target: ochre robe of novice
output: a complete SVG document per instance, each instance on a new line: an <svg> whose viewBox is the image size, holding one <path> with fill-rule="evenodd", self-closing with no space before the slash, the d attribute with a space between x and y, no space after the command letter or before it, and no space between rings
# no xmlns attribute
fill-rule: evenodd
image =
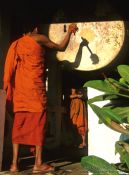
<svg viewBox="0 0 129 175"><path fill-rule="evenodd" d="M72 98L70 106L70 117L72 121L73 125L75 125L77 127L79 134L84 135L87 130L88 126L87 125L87 112L85 103L82 99L78 98Z"/></svg>
<svg viewBox="0 0 129 175"><path fill-rule="evenodd" d="M44 142L45 135L46 113L46 104L47 100L46 95L46 91L44 77L45 70L44 61L45 61L44 56L45 52L44 48L39 45L34 39L27 35L22 37L16 41L12 43L8 51L5 63L4 74L4 84L9 83L13 93L12 96L12 100L8 94L9 88L7 90L7 103L11 101L13 102L13 110L15 115L14 119L12 137L12 143L17 144L37 145L42 146Z"/></svg>
<svg viewBox="0 0 129 175"><path fill-rule="evenodd" d="M16 112L21 111L38 112L42 112L46 107L46 102L47 102L45 85L44 76L45 71L44 62L45 61L44 56L45 52L44 48L39 45L34 39L27 35L25 35L16 41L12 43L8 51L5 64L4 75L4 82L10 82L11 86L13 89L13 107L14 105L13 111ZM15 78L13 82L13 77L15 73Z"/></svg>

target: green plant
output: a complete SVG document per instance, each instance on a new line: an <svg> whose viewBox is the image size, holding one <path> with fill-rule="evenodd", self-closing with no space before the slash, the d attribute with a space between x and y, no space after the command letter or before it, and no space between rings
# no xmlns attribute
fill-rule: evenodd
<svg viewBox="0 0 129 175"><path fill-rule="evenodd" d="M115 167L113 166L103 159L96 156L87 156L86 158L86 156L82 158L81 161L81 165L85 168L93 173L95 174L93 175L119 175Z"/></svg>
<svg viewBox="0 0 129 175"><path fill-rule="evenodd" d="M88 103L92 109L97 115L99 119L99 124L103 123L108 127L111 129L121 133L129 136L129 66L127 65L119 65L117 68L118 73L120 77L118 80L111 78L107 78L104 74L104 80L93 80L89 81L84 84L84 87L90 87L98 90L104 92L104 94L100 95L88 100ZM115 147L115 152L120 154L120 159L121 163L120 164L116 164L115 167L117 169L124 170L125 172L129 172L129 143L125 141L117 141ZM110 103L102 107L97 106L94 102L102 101L106 101L104 100L110 100ZM97 157L95 157L96 163L98 159L98 167L97 167L99 170L99 165L101 170L102 166L103 165L100 166L99 162L101 161L105 162L105 161ZM94 166L94 161L91 169L91 164L87 166L86 165L87 171L88 170L94 173L96 172L92 171L92 170ZM91 159L88 155L86 159L82 158L82 162L86 161L92 163ZM109 171L108 173L108 167L107 170L106 174L116 175L114 174L116 173ZM105 167L112 166L114 167L114 165L111 165L107 163L106 162ZM82 163L84 166L85 167L85 163ZM101 174L98 170L99 174Z"/></svg>

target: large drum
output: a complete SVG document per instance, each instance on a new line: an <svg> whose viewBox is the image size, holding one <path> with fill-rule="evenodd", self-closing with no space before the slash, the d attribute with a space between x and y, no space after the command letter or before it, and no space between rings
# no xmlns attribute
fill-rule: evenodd
<svg viewBox="0 0 129 175"><path fill-rule="evenodd" d="M125 36L125 31L124 22L122 21L108 21L104 22L85 22L77 23L77 25L79 29L74 36L74 34L72 35L71 40L65 52L57 52L57 59L63 62L63 63L67 62L68 64L72 66L70 67L77 70L88 71L97 70L106 66L109 64L116 58L120 51L123 45ZM65 35L68 28L69 23L59 23L57 24L51 24L49 28L49 36L51 40L57 42L58 44L62 40Z"/></svg>

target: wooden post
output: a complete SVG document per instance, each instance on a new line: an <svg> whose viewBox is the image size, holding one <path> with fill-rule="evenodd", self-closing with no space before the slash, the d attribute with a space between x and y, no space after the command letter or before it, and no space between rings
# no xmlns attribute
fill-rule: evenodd
<svg viewBox="0 0 129 175"><path fill-rule="evenodd" d="M5 91L0 89L0 172L2 169L2 165L3 151L4 137L4 133L5 119L5 113L6 99L6 92Z"/></svg>
<svg viewBox="0 0 129 175"><path fill-rule="evenodd" d="M55 116L56 114L56 144L59 146L61 143L61 131L62 117L63 113L65 113L65 109L62 107L56 107L55 114L56 112Z"/></svg>
<svg viewBox="0 0 129 175"><path fill-rule="evenodd" d="M52 147L59 146L61 142L61 131L62 117L65 112L66 114L66 111L64 107L56 106L52 107L48 107L47 109L49 121L51 122L51 126L49 127L51 127L49 131L53 134L52 144L54 146ZM50 141L49 139L50 138L47 138L48 146L50 146L51 139ZM55 123L52 122L53 115L54 113L55 119Z"/></svg>

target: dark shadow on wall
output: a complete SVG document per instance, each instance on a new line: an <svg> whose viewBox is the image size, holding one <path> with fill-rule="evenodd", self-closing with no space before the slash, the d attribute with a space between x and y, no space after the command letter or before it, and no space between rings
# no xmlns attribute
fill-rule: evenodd
<svg viewBox="0 0 129 175"><path fill-rule="evenodd" d="M99 61L99 59L97 55L92 52L88 45L89 43L85 38L81 37L82 40L79 46L79 48L76 55L75 60L74 62L69 62L71 61L65 60L61 61L60 64L62 68L62 69L67 70L73 70L79 67L81 61L83 48L84 46L87 47L87 48L89 51L91 55L90 54L91 61L92 59L92 64L97 64Z"/></svg>

